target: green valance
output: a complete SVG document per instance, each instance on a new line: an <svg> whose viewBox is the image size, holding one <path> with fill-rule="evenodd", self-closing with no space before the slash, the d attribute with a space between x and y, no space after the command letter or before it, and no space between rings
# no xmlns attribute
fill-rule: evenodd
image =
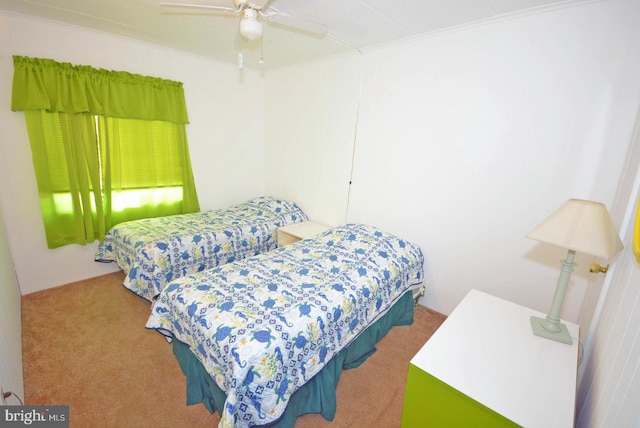
<svg viewBox="0 0 640 428"><path fill-rule="evenodd" d="M188 119L182 83L164 79L133 74L127 72L98 69L88 66L76 66L69 63L60 63L50 59L31 58L22 56L14 56L14 70L12 104L12 111L42 110L72 114L85 112L96 115L118 118L167 121L179 124L188 124Z"/></svg>

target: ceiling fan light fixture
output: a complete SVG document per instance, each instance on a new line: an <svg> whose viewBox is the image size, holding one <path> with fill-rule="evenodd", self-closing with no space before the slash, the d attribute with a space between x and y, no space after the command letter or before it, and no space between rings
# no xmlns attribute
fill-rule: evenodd
<svg viewBox="0 0 640 428"><path fill-rule="evenodd" d="M254 40L262 36L262 25L258 19L258 14L256 10L248 8L243 11L242 16L240 23L240 34L249 40Z"/></svg>

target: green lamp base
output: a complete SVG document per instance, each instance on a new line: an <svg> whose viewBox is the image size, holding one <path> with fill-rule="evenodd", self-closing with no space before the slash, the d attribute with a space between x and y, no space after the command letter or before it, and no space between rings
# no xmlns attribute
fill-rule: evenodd
<svg viewBox="0 0 640 428"><path fill-rule="evenodd" d="M560 323L558 326L561 331L555 332L550 330L546 328L543 323L547 320L541 318L532 316L530 319L531 326L534 334L538 336L571 345L573 343L572 338L567 328L564 324Z"/></svg>

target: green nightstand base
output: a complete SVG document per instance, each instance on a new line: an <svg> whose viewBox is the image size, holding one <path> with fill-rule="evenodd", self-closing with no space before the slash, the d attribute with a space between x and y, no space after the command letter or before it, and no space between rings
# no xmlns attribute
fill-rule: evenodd
<svg viewBox="0 0 640 428"><path fill-rule="evenodd" d="M406 428L440 427L455 428L485 428L518 427L519 425L474 400L410 363L404 402L401 427Z"/></svg>

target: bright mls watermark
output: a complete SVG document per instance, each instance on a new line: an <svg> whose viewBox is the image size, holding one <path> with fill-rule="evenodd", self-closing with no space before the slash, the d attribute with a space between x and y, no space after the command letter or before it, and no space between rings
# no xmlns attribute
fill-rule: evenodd
<svg viewBox="0 0 640 428"><path fill-rule="evenodd" d="M69 428L69 406L0 406L0 428L30 427L41 428Z"/></svg>

